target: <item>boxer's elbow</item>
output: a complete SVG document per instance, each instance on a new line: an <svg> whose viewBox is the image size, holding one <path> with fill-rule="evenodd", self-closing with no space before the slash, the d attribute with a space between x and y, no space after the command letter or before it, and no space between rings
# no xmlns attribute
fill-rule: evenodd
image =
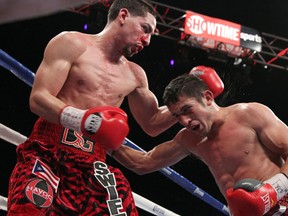
<svg viewBox="0 0 288 216"><path fill-rule="evenodd" d="M156 171L156 169L153 165L153 163L142 163L140 164L135 164L129 168L131 170L137 174L139 175L143 175L151 173L155 171Z"/></svg>
<svg viewBox="0 0 288 216"><path fill-rule="evenodd" d="M174 119L168 119L168 120L160 122L161 121L150 121L149 124L142 124L141 127L145 133L152 137L155 137L159 135L164 132L171 127L176 123L176 120Z"/></svg>
<svg viewBox="0 0 288 216"><path fill-rule="evenodd" d="M30 111L36 114L38 114L39 105L37 104L39 104L38 100L39 100L37 96L38 95L32 94L31 93L29 100L29 105Z"/></svg>
<svg viewBox="0 0 288 216"><path fill-rule="evenodd" d="M135 167L131 168L132 171L139 175L143 175L148 174L154 171L155 170L147 169L146 167L140 166L142 167L139 166L137 167Z"/></svg>
<svg viewBox="0 0 288 216"><path fill-rule="evenodd" d="M148 126L146 127L142 127L143 131L147 134L152 137L156 137L157 136L165 130L162 130L158 128L152 126Z"/></svg>

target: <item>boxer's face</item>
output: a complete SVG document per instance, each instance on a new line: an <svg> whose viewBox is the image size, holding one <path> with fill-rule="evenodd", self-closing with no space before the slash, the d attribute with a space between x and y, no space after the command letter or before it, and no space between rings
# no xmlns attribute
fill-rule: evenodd
<svg viewBox="0 0 288 216"><path fill-rule="evenodd" d="M186 129L195 133L202 136L206 136L208 133L210 129L209 122L209 107L206 103L202 98L202 102L199 102L196 98L181 96L177 102L173 104L169 104L168 107L173 116L177 118L179 123L185 127Z"/></svg>
<svg viewBox="0 0 288 216"><path fill-rule="evenodd" d="M124 46L122 50L122 54L126 57L130 57L140 52L144 47L149 45L150 43L151 37L154 33L156 28L156 21L155 17L151 14L147 12L147 15L143 17L139 16L134 16L127 12L127 16L125 18L123 28L125 36L124 37Z"/></svg>

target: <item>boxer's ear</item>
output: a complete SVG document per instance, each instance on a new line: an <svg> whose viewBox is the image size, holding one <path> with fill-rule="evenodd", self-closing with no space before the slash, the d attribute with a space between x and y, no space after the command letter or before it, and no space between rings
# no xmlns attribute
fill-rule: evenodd
<svg viewBox="0 0 288 216"><path fill-rule="evenodd" d="M118 14L118 19L121 24L124 24L126 19L129 15L129 13L128 9L124 8L121 8Z"/></svg>

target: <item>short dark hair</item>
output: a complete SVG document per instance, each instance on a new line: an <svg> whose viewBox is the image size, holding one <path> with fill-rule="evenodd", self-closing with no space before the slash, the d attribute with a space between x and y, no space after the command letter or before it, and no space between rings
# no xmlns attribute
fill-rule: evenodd
<svg viewBox="0 0 288 216"><path fill-rule="evenodd" d="M166 87L162 98L165 105L169 105L174 104L178 102L180 97L183 96L196 98L197 101L202 102L202 92L209 89L205 82L202 81L198 76L189 74L184 74L177 77L171 81L170 82Z"/></svg>
<svg viewBox="0 0 288 216"><path fill-rule="evenodd" d="M119 11L123 8L126 8L132 15L137 16L146 16L147 13L151 13L152 15L156 17L156 13L152 5L146 0L114 0L112 4L109 9L108 14L108 20L111 21L115 19L118 15Z"/></svg>

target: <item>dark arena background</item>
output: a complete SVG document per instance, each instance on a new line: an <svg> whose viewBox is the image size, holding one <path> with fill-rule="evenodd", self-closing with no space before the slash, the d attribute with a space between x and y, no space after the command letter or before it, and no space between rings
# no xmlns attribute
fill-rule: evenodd
<svg viewBox="0 0 288 216"><path fill-rule="evenodd" d="M166 25L159 25L159 35L153 36L151 45L135 56L131 60L139 64L146 70L149 81L150 88L156 95L161 106L163 90L170 80L181 74L188 72L193 67L199 65L206 65L214 68L222 79L225 86L223 94L216 99L217 103L223 107L234 103L255 101L265 104L270 107L281 120L288 124L287 100L288 90L288 48L288 0L254 0L231 1L225 0L158 0L153 3L159 13L158 22L162 22L167 19ZM43 15L37 14L13 20L5 20L14 1L1 1L0 10L0 48L35 73L41 61L44 49L48 41L54 36L62 31L74 30L93 34L98 32L105 26L108 1L90 1L88 5L83 4L61 8L55 12ZM248 56L234 56L227 52L222 52L216 49L206 49L200 46L191 46L183 41L182 22L176 19L187 10L204 15L229 21L257 30L262 36L262 51ZM120 167L130 182L133 191L157 204L183 216L219 216L224 214L207 203L198 198L159 172L140 176L126 169L109 157L108 163ZM29 109L28 100L31 88L4 67L0 67L0 89L1 93L0 120L2 124L28 137L37 116L31 113ZM192 156L183 160L171 168L208 193L213 197L226 205L224 198L220 193L206 165ZM157 144L172 138L181 127L176 125L157 137L153 138L145 134L133 119L125 101L122 107L129 115L130 132L128 138L145 150L149 150ZM1 159L0 168L1 172L0 185L1 196L7 197L9 177L16 162L15 146L1 139L1 148L0 155ZM23 10L30 10L36 13L38 9L37 5L32 4L25 7L18 7L19 13ZM139 209L140 215L151 215L151 214ZM0 211L0 215L6 215L5 211Z"/></svg>

